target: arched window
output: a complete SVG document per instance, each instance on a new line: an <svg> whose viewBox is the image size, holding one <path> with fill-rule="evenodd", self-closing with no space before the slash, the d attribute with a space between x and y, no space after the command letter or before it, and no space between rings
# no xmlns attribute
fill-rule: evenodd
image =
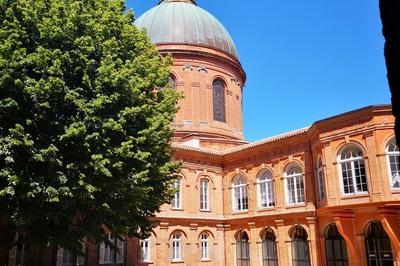
<svg viewBox="0 0 400 266"><path fill-rule="evenodd" d="M235 211L243 211L248 209L248 201L247 184L246 179L243 175L239 175L234 178L233 185L232 193L233 203L233 207Z"/></svg>
<svg viewBox="0 0 400 266"><path fill-rule="evenodd" d="M182 234L178 232L177 232L172 235L172 260L175 261L182 261Z"/></svg>
<svg viewBox="0 0 400 266"><path fill-rule="evenodd" d="M150 243L150 238L145 238L147 239L141 239L140 242L140 246L141 250L140 257L141 262L147 262L151 261L150 251L151 247L150 248L151 241Z"/></svg>
<svg viewBox="0 0 400 266"><path fill-rule="evenodd" d="M327 266L348 266L348 258L346 244L343 238L338 231L335 224L330 224L325 231L325 242L326 254Z"/></svg>
<svg viewBox="0 0 400 266"><path fill-rule="evenodd" d="M389 141L389 142L386 148L387 159L388 167L390 182L392 189L400 189L400 171L399 167L400 163L400 150L398 146L396 144L395 138L394 138Z"/></svg>
<svg viewBox="0 0 400 266"><path fill-rule="evenodd" d="M113 245L117 247L116 251L112 246L107 244L103 242L100 244L99 253L99 264L109 264L122 263L124 258L124 241L118 237L111 234L108 234L108 241Z"/></svg>
<svg viewBox="0 0 400 266"><path fill-rule="evenodd" d="M210 259L209 248L209 237L208 233L202 233L200 237L200 246L201 260L208 260Z"/></svg>
<svg viewBox="0 0 400 266"><path fill-rule="evenodd" d="M295 266L310 266L309 248L308 241L308 237L307 233L304 228L300 226L297 226L292 230L291 235L292 259L292 265Z"/></svg>
<svg viewBox="0 0 400 266"><path fill-rule="evenodd" d="M354 145L350 145L344 149L339 155L339 160L340 170L342 177L342 190L344 194L352 194L363 193L368 192L367 181L364 160L362 151L358 147Z"/></svg>
<svg viewBox="0 0 400 266"><path fill-rule="evenodd" d="M318 159L317 168L318 189L319 199L322 200L325 198L325 194L324 177L324 173L322 159L320 158Z"/></svg>
<svg viewBox="0 0 400 266"><path fill-rule="evenodd" d="M300 204L305 202L304 181L304 180L301 167L297 164L292 164L287 167L287 168L284 175L285 179L287 204L291 205L296 204Z"/></svg>
<svg viewBox="0 0 400 266"><path fill-rule="evenodd" d="M176 77L173 75L171 75L169 79L169 83L171 87L171 88L175 90L176 88Z"/></svg>
<svg viewBox="0 0 400 266"><path fill-rule="evenodd" d="M216 79L213 83L213 114L214 120L222 122L226 122L225 98L225 84L222 80L218 79Z"/></svg>
<svg viewBox="0 0 400 266"><path fill-rule="evenodd" d="M237 266L249 266L250 264L250 256L249 243L249 239L247 233L243 231L242 231L238 233L236 241L236 250Z"/></svg>
<svg viewBox="0 0 400 266"><path fill-rule="evenodd" d="M209 182L207 179L203 178L200 181L200 210L203 211L208 211L209 209Z"/></svg>
<svg viewBox="0 0 400 266"><path fill-rule="evenodd" d="M381 265L388 266L393 266L394 264L393 260L393 256L390 239L387 234L384 230L380 221L373 221L367 225L365 232L365 240L367 260L369 266Z"/></svg>
<svg viewBox="0 0 400 266"><path fill-rule="evenodd" d="M274 233L272 229L268 228L269 229L264 230L262 237L262 250L263 262L263 266L278 266L277 248L276 243L276 238Z"/></svg>
<svg viewBox="0 0 400 266"><path fill-rule="evenodd" d="M267 170L263 170L259 175L257 181L258 179L258 196L259 208L262 208L271 207L275 206L274 195L274 190L273 186L272 173Z"/></svg>
<svg viewBox="0 0 400 266"><path fill-rule="evenodd" d="M181 191L181 178L177 178L174 183L173 185L173 189L177 190L173 197L171 204L172 205L172 209L182 209Z"/></svg>

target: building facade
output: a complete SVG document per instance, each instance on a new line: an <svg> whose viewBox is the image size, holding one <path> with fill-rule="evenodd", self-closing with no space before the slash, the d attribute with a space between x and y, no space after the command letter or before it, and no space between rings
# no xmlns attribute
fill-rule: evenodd
<svg viewBox="0 0 400 266"><path fill-rule="evenodd" d="M36 263L23 263L34 253L30 247L17 247L1 255L8 266L25 265L47 265L56 255L57 265L118 265L137 266L152 265L257 266L298 265L381 266L400 265L400 151L394 140L394 119L389 105L371 106L315 122L312 126L250 143L244 140L242 129L242 99L246 75L240 63L233 40L220 22L192 0L164 0L135 21L139 28L145 28L161 54L172 54L174 59L171 80L176 90L181 91L186 97L179 102L180 110L172 126L176 130L172 145L175 150L175 159L183 163L180 177L173 186L179 190L169 205L162 206L161 211L157 216L158 225L148 239L113 239L121 252L115 252L105 245L94 245L89 240L85 242L86 257L77 257L61 249L55 255L42 250Z"/></svg>

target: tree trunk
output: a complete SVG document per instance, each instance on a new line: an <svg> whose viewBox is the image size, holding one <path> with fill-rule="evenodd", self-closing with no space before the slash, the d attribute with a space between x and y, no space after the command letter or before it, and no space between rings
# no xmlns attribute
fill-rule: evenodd
<svg viewBox="0 0 400 266"><path fill-rule="evenodd" d="M388 81L392 96L392 101L393 113L396 118L396 123L395 128L397 145L400 145L400 0L380 0L380 6L381 18L383 26L383 34L386 40L385 47L385 55Z"/></svg>

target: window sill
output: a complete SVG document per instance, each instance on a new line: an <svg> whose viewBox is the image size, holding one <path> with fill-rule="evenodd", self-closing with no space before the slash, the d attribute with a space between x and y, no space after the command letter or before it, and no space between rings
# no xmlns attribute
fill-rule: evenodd
<svg viewBox="0 0 400 266"><path fill-rule="evenodd" d="M276 210L275 206L271 207L261 207L256 211L261 212L265 212L272 211Z"/></svg>
<svg viewBox="0 0 400 266"><path fill-rule="evenodd" d="M370 196L368 192L364 192L366 193L362 193L348 194L342 194L341 199L345 200L348 199L363 198L368 197Z"/></svg>
<svg viewBox="0 0 400 266"><path fill-rule="evenodd" d="M400 189L392 189L391 192L393 194L400 194Z"/></svg>
<svg viewBox="0 0 400 266"><path fill-rule="evenodd" d="M244 210L242 211L234 211L230 214L235 215L248 214L249 212L249 210Z"/></svg>
<svg viewBox="0 0 400 266"><path fill-rule="evenodd" d="M184 209L182 208L171 208L172 211L184 211Z"/></svg>
<svg viewBox="0 0 400 266"><path fill-rule="evenodd" d="M171 263L174 264L180 264L184 263L184 260L172 260Z"/></svg>
<svg viewBox="0 0 400 266"><path fill-rule="evenodd" d="M211 213L211 210L204 210L201 209L199 210L200 212Z"/></svg>
<svg viewBox="0 0 400 266"><path fill-rule="evenodd" d="M154 262L150 260L148 261L141 261L138 263L143 264L147 264L145 265L150 264L154 264Z"/></svg>
<svg viewBox="0 0 400 266"><path fill-rule="evenodd" d="M286 205L286 209L297 208L302 207L306 207L306 203L299 203L295 204L288 204Z"/></svg>
<svg viewBox="0 0 400 266"><path fill-rule="evenodd" d="M201 259L201 262L212 262L212 260L210 259Z"/></svg>

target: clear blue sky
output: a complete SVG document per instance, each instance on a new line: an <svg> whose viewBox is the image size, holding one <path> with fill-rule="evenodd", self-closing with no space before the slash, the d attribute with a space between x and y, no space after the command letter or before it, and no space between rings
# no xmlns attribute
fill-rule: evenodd
<svg viewBox="0 0 400 266"><path fill-rule="evenodd" d="M390 94L387 83L383 52L383 40L379 15L378 0L259 0L199 0L198 5L207 10L219 19L230 33L238 49L241 62L247 74L248 79L244 91L244 133L247 140L257 140L310 125L315 121L355 109L373 104L390 103ZM128 0L127 4L138 16L156 4L158 0Z"/></svg>

